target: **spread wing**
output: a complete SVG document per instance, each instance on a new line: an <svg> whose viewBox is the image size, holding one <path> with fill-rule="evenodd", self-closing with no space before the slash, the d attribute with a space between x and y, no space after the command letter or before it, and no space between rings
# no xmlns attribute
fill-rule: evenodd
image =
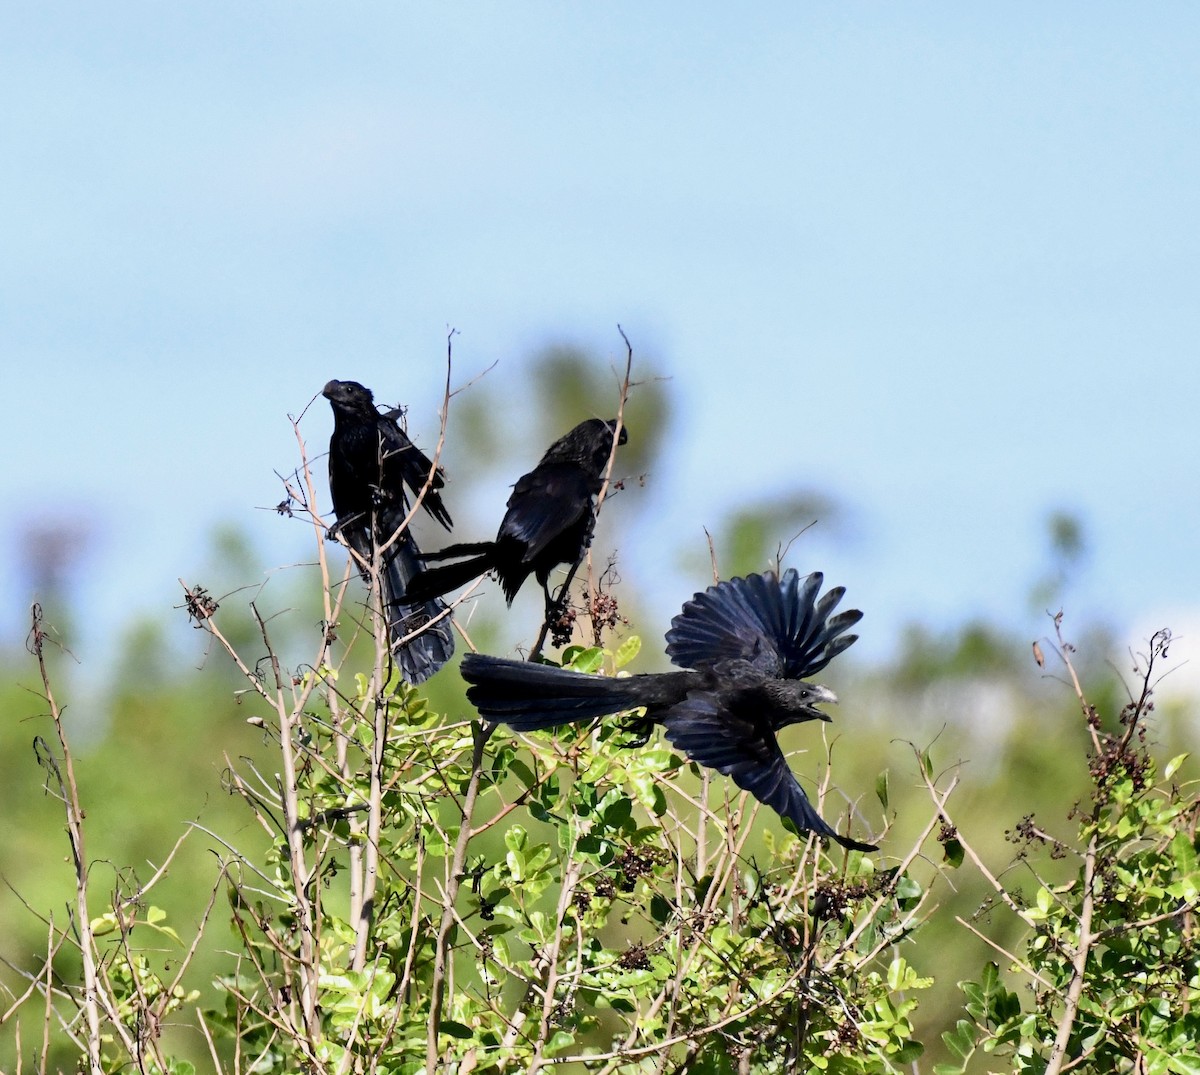
<svg viewBox="0 0 1200 1075"><path fill-rule="evenodd" d="M731 777L737 785L793 823L799 832L811 832L833 839L846 848L863 851L876 850L875 846L841 836L821 818L791 771L771 729L764 724L736 716L723 706L718 695L707 691L695 691L662 718L668 740L686 753L692 761Z"/></svg>
<svg viewBox="0 0 1200 1075"><path fill-rule="evenodd" d="M816 571L802 578L791 568L780 578L771 572L723 581L692 597L674 619L667 635L667 654L676 665L694 668L728 659L747 660L765 673L783 678L800 679L814 675L858 638L844 633L861 619L862 612L853 610L831 615L844 594L844 587L834 587L818 600L823 574Z"/></svg>
<svg viewBox="0 0 1200 1075"><path fill-rule="evenodd" d="M554 541L565 533L584 525L591 510L592 487L587 475L575 464L542 463L519 479L508 502L508 508L499 530L497 541L508 539L517 541L524 549L523 560L527 565L538 558Z"/></svg>

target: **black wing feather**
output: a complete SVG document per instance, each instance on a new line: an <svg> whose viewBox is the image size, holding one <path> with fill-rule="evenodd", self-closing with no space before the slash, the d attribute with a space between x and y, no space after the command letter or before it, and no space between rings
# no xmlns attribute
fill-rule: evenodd
<svg viewBox="0 0 1200 1075"><path fill-rule="evenodd" d="M530 565L564 532L575 526L590 510L592 492L586 474L576 466L567 464L543 463L516 482L497 536L498 543L509 537L523 545L523 562Z"/></svg>
<svg viewBox="0 0 1200 1075"><path fill-rule="evenodd" d="M676 665L693 668L727 659L741 659L751 662L764 673L792 679L806 679L823 668L858 637L843 634L862 617L857 609L830 616L844 594L843 587L835 587L817 601L823 575L816 571L802 578L791 568L781 578L773 574L758 574L726 580L694 596L674 619L667 636L667 654Z"/></svg>
<svg viewBox="0 0 1200 1075"><path fill-rule="evenodd" d="M668 712L663 720L668 741L686 753L691 760L731 777L737 785L777 812L781 817L790 819L800 832L810 831L835 840L844 847L862 851L875 850L875 846L841 836L819 816L792 772L771 729L734 715L722 705L717 694L707 691L695 691Z"/></svg>
<svg viewBox="0 0 1200 1075"><path fill-rule="evenodd" d="M412 442L390 414L379 414L377 425L380 447L380 460L383 477L382 485L389 490L399 490L403 482L416 496L429 480L430 486L422 500L422 507L448 530L452 528L452 520L438 492L444 485L444 477L440 468L436 468L432 460Z"/></svg>

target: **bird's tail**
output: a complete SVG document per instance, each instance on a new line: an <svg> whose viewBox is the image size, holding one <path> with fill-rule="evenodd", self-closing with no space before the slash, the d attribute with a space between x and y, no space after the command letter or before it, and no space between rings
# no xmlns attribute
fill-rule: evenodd
<svg viewBox="0 0 1200 1075"><path fill-rule="evenodd" d="M415 600L431 600L466 585L493 566L493 543L479 543L485 551L468 559L434 568L418 568L409 582L408 595ZM451 552L443 549L440 553L426 554L424 560L440 559ZM468 551L473 547L452 546Z"/></svg>
<svg viewBox="0 0 1200 1075"><path fill-rule="evenodd" d="M388 552L382 579L383 598L392 653L405 680L415 685L426 681L449 660L454 650L454 636L451 618L446 612L447 607L439 598L417 599L408 592L411 581L421 570L419 556L414 542L403 534ZM407 641L402 641L416 631L420 632Z"/></svg>
<svg viewBox="0 0 1200 1075"><path fill-rule="evenodd" d="M436 598L414 598L409 592L410 581L421 571L421 553L407 531L396 536L384 553L381 575L381 591L390 649L404 679L414 685L424 682L442 667L454 653L454 640L452 624L444 603ZM372 564L374 553L369 527L361 525L339 526L340 534L357 556L357 565L364 580L370 586L370 571L363 566ZM380 532L391 533L403 524L404 512L382 512L378 524ZM413 638L402 641L425 625L430 625Z"/></svg>
<svg viewBox="0 0 1200 1075"><path fill-rule="evenodd" d="M462 677L471 685L466 695L484 718L505 723L516 731L524 732L550 728L621 712L644 704L638 698L645 693L637 677L618 678L580 673L550 665L506 659L472 653L464 657L461 666Z"/></svg>
<svg viewBox="0 0 1200 1075"><path fill-rule="evenodd" d="M430 562L456 558L473 554L487 553L493 551L496 542L490 541L482 542L468 542L456 543L436 551L420 553L421 561Z"/></svg>

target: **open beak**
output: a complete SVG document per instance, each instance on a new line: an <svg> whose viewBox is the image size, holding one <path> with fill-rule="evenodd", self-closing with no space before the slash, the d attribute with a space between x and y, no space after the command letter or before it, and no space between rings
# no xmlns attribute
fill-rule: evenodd
<svg viewBox="0 0 1200 1075"><path fill-rule="evenodd" d="M828 688L814 683L810 688L812 696L809 707L816 718L830 723L832 718L816 706L827 704L838 705L838 699L835 693Z"/></svg>

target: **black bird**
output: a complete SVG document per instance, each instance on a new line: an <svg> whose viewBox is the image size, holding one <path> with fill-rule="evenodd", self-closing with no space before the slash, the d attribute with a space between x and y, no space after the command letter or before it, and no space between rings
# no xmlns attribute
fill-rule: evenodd
<svg viewBox="0 0 1200 1075"><path fill-rule="evenodd" d="M410 583L410 595L428 598L439 596L464 585L490 569L495 571L509 606L527 577L533 572L546 593L547 608L551 602L548 586L549 575L559 564L578 564L591 541L595 520L594 499L603 485L603 476L612 448L618 420L588 419L554 442L534 469L516 481L495 541L456 544L422 558L428 562L463 556L470 558L420 572ZM622 424L616 443L625 445L628 433Z"/></svg>
<svg viewBox="0 0 1200 1075"><path fill-rule="evenodd" d="M420 552L408 529L401 529L411 507L404 486L416 494L425 489L422 507L448 530L453 523L439 495L444 482L441 472L409 439L392 415L378 412L371 391L357 382L330 380L322 391L334 410L334 425L329 454L329 480L338 531L361 560L360 571L367 580L375 548L381 549L381 591L391 648L405 680L417 685L435 673L453 655L454 643L450 617L444 614L435 624L429 622L447 609L444 603L435 599L409 599L407 585L420 568ZM400 640L428 623L427 629L406 643Z"/></svg>
<svg viewBox="0 0 1200 1075"><path fill-rule="evenodd" d="M816 706L838 701L830 689L807 681L858 638L845 632L861 619L861 611L851 610L831 615L845 592L840 586L817 598L824 577L817 571L802 579L794 569L782 575L758 574L724 581L693 597L673 620L667 635L667 652L674 663L688 670L619 678L583 674L549 665L468 654L460 665L469 698L483 717L525 733L642 707L646 713L630 727L648 734L653 724L663 724L667 739L696 763L718 770L802 830L830 837L849 850L872 851L876 846L841 836L819 816L790 769L775 736L780 729L797 722L829 718Z"/></svg>

